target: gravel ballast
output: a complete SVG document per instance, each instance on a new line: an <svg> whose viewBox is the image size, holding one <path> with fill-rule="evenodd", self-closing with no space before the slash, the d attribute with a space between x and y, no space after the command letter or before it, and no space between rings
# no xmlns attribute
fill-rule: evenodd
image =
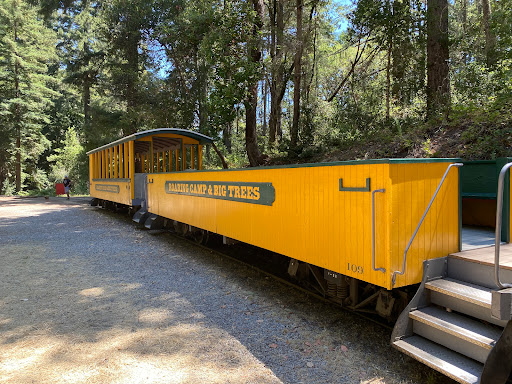
<svg viewBox="0 0 512 384"><path fill-rule="evenodd" d="M329 304L324 303L241 264L167 233L152 234L134 225L127 217L89 206L86 198L49 198L0 198L0 383L296 383L313 384L336 383L454 383L395 350L389 344L390 330Z"/></svg>

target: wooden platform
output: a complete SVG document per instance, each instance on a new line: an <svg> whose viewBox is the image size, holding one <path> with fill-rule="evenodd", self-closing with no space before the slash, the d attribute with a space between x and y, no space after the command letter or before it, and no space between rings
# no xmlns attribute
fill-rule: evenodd
<svg viewBox="0 0 512 384"><path fill-rule="evenodd" d="M490 246L488 247L478 248L464 251L452 254L449 256L456 258L469 260L481 264L494 266L495 250L495 246ZM512 242L507 244L502 244L500 247L500 268L512 270Z"/></svg>

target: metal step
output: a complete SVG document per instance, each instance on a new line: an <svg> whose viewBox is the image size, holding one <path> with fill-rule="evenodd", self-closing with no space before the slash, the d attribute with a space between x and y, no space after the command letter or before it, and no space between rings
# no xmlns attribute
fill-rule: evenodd
<svg viewBox="0 0 512 384"><path fill-rule="evenodd" d="M427 289L445 294L459 299L463 301L469 302L484 308L491 309L492 294L490 289L473 284L455 280L448 278L431 281L425 284Z"/></svg>
<svg viewBox="0 0 512 384"><path fill-rule="evenodd" d="M448 265L447 274L451 279L464 281L481 286L493 289L497 288L496 286L494 272L494 264L484 263L474 260L465 259L451 255L448 258ZM500 269L500 275L502 282L512 282L512 270L502 267Z"/></svg>
<svg viewBox="0 0 512 384"><path fill-rule="evenodd" d="M461 355L446 348L430 341L420 336L416 335L405 339L396 341L393 343L396 348L406 354L462 384L477 384L481 373L483 369L483 365L471 359Z"/></svg>
<svg viewBox="0 0 512 384"><path fill-rule="evenodd" d="M144 224L145 221L149 215L149 213L145 208L141 208L135 213L132 219L135 222L140 224Z"/></svg>
<svg viewBox="0 0 512 384"><path fill-rule="evenodd" d="M164 220L163 217L159 216L155 214L149 214L144 222L145 229L146 228L150 230L155 230L162 229Z"/></svg>
<svg viewBox="0 0 512 384"><path fill-rule="evenodd" d="M502 332L500 328L477 321L468 318L436 307L430 306L412 312L408 315L413 321L413 331L417 334L480 362L485 363L489 354Z"/></svg>
<svg viewBox="0 0 512 384"><path fill-rule="evenodd" d="M491 289L473 284L454 280L450 278L444 278L427 282L424 287L430 291L430 299L432 303L445 307L494 324L503 327L506 325L506 321L496 319L491 316L491 310L492 294Z"/></svg>

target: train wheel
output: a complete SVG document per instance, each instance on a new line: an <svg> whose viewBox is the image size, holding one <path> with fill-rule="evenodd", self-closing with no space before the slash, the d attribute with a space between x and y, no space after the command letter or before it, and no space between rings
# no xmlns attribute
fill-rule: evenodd
<svg viewBox="0 0 512 384"><path fill-rule="evenodd" d="M205 230L199 229L196 228L196 230L191 232L191 236L194 241L199 244L205 244L208 242L209 236L209 232Z"/></svg>
<svg viewBox="0 0 512 384"><path fill-rule="evenodd" d="M173 221L173 223L174 229L176 233L182 236L185 236L189 231L189 225L183 223L178 221Z"/></svg>

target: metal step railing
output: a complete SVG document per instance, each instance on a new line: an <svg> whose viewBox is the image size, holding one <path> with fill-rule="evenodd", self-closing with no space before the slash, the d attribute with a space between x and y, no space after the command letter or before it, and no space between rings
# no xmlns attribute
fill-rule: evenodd
<svg viewBox="0 0 512 384"><path fill-rule="evenodd" d="M395 284L397 275L402 275L405 273L407 254L411 245L421 226L439 191L443 184L449 172L452 167L461 167L464 165L461 163L454 163L449 165L444 174L437 188L417 226L404 252L402 267L401 271L394 271L392 277L392 286L396 285Z"/></svg>
<svg viewBox="0 0 512 384"><path fill-rule="evenodd" d="M508 163L501 169L498 180L497 199L496 217L495 240L495 259L494 264L495 272L494 270L495 281L496 285L501 289L512 288L512 284L507 284L501 283L499 273L500 275L500 268L499 264L500 254L501 237L502 217L503 200L504 186L505 177L508 169L512 167L512 163Z"/></svg>

